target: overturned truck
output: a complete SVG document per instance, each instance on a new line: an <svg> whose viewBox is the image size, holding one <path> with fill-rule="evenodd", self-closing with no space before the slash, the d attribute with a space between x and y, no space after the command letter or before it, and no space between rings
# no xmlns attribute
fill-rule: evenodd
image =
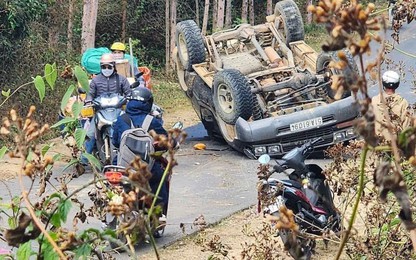
<svg viewBox="0 0 416 260"><path fill-rule="evenodd" d="M210 136L223 138L231 147L251 157L256 157L266 153L277 156L284 154L294 147L317 137L324 138L316 147L323 147L355 138L352 122L359 114L353 99L347 90L340 95L331 88L331 75L340 74L348 77L354 73L358 73L358 67L348 51L344 51L349 63L342 70L329 67L330 61L339 59L337 53L317 53L304 42L304 28L302 18L297 5L291 0L286 0L276 3L274 15L268 16L266 23L257 25L242 24L232 29L220 31L203 37L199 28L192 19L177 23L176 44L174 55L177 76L181 87L191 101L194 108Z"/></svg>

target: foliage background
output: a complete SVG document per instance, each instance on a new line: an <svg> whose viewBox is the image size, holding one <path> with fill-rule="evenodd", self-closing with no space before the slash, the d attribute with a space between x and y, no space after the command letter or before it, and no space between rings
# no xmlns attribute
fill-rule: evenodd
<svg viewBox="0 0 416 260"><path fill-rule="evenodd" d="M83 1L79 0L74 0L73 29L72 49L67 49L68 38L67 34L69 1L59 0L2 0L0 4L0 88L6 92L9 88L11 92L24 83L32 81L31 75L36 75L42 72L45 63L56 63L60 74L68 64L72 67L79 64L81 56L81 25ZM138 58L139 64L151 67L154 77L163 72L163 67L165 63L165 0L128 0L126 33L127 38L132 38L134 55ZM8 101L10 107L20 111L27 111L30 104L35 104L41 112L35 116L42 117L43 122L51 124L58 119L59 101L69 85L73 83L72 79L66 80L62 79L57 82L55 91L48 90L47 98L41 105L32 88L24 88ZM122 23L121 0L100 0L98 14L96 30L96 47L110 46L112 42L120 40ZM205 0L179 0L177 4L177 22L188 19L196 19L196 1L199 8L200 25L202 23ZM255 22L260 23L265 20L266 12L266 0L254 0ZM233 25L237 25L241 20L241 10L242 0L232 0L232 17ZM316 32L323 33L322 27L306 24L305 29L307 33ZM305 18L307 0L295 0ZM212 19L208 21L208 34L212 29ZM6 111L0 111L0 117L5 116ZM209 17L212 18L212 0ZM0 103L4 101L4 97L0 97ZM274 0L273 6L278 1Z"/></svg>
<svg viewBox="0 0 416 260"><path fill-rule="evenodd" d="M80 51L82 4L82 0L75 0L73 38L73 50L67 50L67 30L69 1L55 0L6 0L0 2L0 86L2 90L15 89L22 84L31 81L31 75L39 74L43 69L44 64L56 62L60 72L68 65L73 66L78 64L81 56ZM128 37L133 39L134 53L140 63L151 67L154 73L158 73L164 64L165 54L165 0L128 0L126 33ZM96 30L96 47L109 46L112 42L120 40L121 32L121 0L100 0ZM67 80L60 80L57 84L57 90L46 94L49 98L40 105L31 88L24 89L8 101L12 108L22 111L28 110L29 104L36 104L43 113L36 115L50 124L57 119L58 101L71 82ZM177 21L196 18L195 0L183 0L177 2ZM257 22L264 21L266 1L254 0ZM233 22L239 21L241 0L233 0ZM199 0L200 23L202 23L204 0ZM55 30L57 39L50 38ZM5 112L1 111L0 116L4 116ZM209 23L208 30L212 27Z"/></svg>

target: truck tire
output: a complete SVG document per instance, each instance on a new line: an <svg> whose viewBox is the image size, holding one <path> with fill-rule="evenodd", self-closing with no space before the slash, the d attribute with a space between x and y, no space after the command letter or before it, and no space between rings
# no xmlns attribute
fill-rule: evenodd
<svg viewBox="0 0 416 260"><path fill-rule="evenodd" d="M348 79L352 79L356 78L359 74L359 70L357 64L354 59L351 53L346 49L341 50L346 54L347 60L347 65L344 69L340 70L328 67L331 61L339 61L340 59L338 56L337 51L331 52L323 52L318 55L316 63L316 69L317 73L321 73L330 72L331 75L343 75ZM328 95L331 99L335 99L335 91L329 85L327 88ZM347 89L343 94L341 98L347 97L351 95L351 91Z"/></svg>
<svg viewBox="0 0 416 260"><path fill-rule="evenodd" d="M240 71L233 69L228 69L217 72L214 77L213 90L213 101L216 113L226 124L234 124L240 116L247 121L250 118L253 112L253 98L248 81Z"/></svg>
<svg viewBox="0 0 416 260"><path fill-rule="evenodd" d="M276 17L276 22L279 16L281 17L279 28L276 28L282 33L284 38L283 40L289 47L289 43L296 41L304 40L304 26L301 14L297 5L293 0L284 0L276 3L274 13Z"/></svg>
<svg viewBox="0 0 416 260"><path fill-rule="evenodd" d="M205 60L205 47L203 38L200 29L196 23L192 20L185 20L177 24L175 40L178 52L179 59L184 69L188 71L193 71L192 65L204 62Z"/></svg>

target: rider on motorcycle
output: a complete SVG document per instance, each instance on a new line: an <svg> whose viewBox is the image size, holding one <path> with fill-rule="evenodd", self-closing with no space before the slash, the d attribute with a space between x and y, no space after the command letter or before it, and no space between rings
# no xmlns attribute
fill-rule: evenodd
<svg viewBox="0 0 416 260"><path fill-rule="evenodd" d="M113 57L111 53L103 54L100 60L100 65L101 73L97 75L91 80L90 87L90 91L87 97L85 102L91 102L95 98L105 93L119 93L125 96L129 95L131 91L129 81L123 76L118 74L115 67L115 62ZM96 128L95 123L95 115L91 120L87 131L87 135L88 139L85 143L85 148L87 153L92 154L96 142L95 135ZM86 158L82 158L82 163L86 165Z"/></svg>
<svg viewBox="0 0 416 260"><path fill-rule="evenodd" d="M153 96L150 90L144 87L138 87L133 89L128 104L127 102L126 113L129 117L134 127L141 127L147 115L151 113L153 102ZM153 166L150 170L152 174L149 184L153 193L156 193L159 184L163 175L165 168L162 162L156 159ZM113 127L114 131L112 141L115 147L119 148L123 132L131 128L131 124L128 124L120 115ZM162 206L164 215L166 214L169 196L168 181L167 179L163 184L162 188L159 194L161 198L157 203ZM163 127L161 119L154 116L149 126L149 130L153 130L158 134L168 136L167 132ZM113 163L117 161L115 158Z"/></svg>
<svg viewBox="0 0 416 260"><path fill-rule="evenodd" d="M114 42L111 46L110 48L112 53L115 60L116 61L128 59L125 56L126 51L126 47L124 43L120 42ZM133 70L135 81L140 83L140 86L145 86L145 81L142 75L143 73L140 72L138 68L134 63L133 65ZM131 64L132 62L130 59L129 63Z"/></svg>

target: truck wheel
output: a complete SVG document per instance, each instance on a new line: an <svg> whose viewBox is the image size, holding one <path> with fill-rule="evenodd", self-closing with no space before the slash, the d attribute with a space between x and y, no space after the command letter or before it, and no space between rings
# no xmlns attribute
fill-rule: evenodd
<svg viewBox="0 0 416 260"><path fill-rule="evenodd" d="M227 69L217 72L214 77L213 90L213 101L216 112L223 121L228 124L234 124L240 116L241 117L246 120L251 117L253 109L253 99L248 81L240 71L233 69Z"/></svg>
<svg viewBox="0 0 416 260"><path fill-rule="evenodd" d="M276 3L274 13L277 18L275 24L278 24L278 28L276 28L282 35L284 37L283 41L289 46L289 43L296 41L304 40L304 26L301 14L297 5L293 0L284 0Z"/></svg>
<svg viewBox="0 0 416 260"><path fill-rule="evenodd" d="M192 65L204 62L205 60L205 50L204 41L200 29L196 23L192 20L185 20L177 24L175 41L177 46L179 59L184 69L188 71L193 71Z"/></svg>
<svg viewBox="0 0 416 260"><path fill-rule="evenodd" d="M342 75L349 79L354 79L359 74L359 70L357 64L354 59L351 53L347 49L341 50L346 54L347 60L347 65L344 69L340 70L339 69L329 68L330 61L339 61L340 59L338 56L337 51L333 52L323 52L318 55L316 63L316 70L319 74L328 72L332 75ZM334 100L336 91L331 88L331 86L327 86L328 97ZM351 95L351 91L347 89L343 94L341 98L347 97Z"/></svg>

